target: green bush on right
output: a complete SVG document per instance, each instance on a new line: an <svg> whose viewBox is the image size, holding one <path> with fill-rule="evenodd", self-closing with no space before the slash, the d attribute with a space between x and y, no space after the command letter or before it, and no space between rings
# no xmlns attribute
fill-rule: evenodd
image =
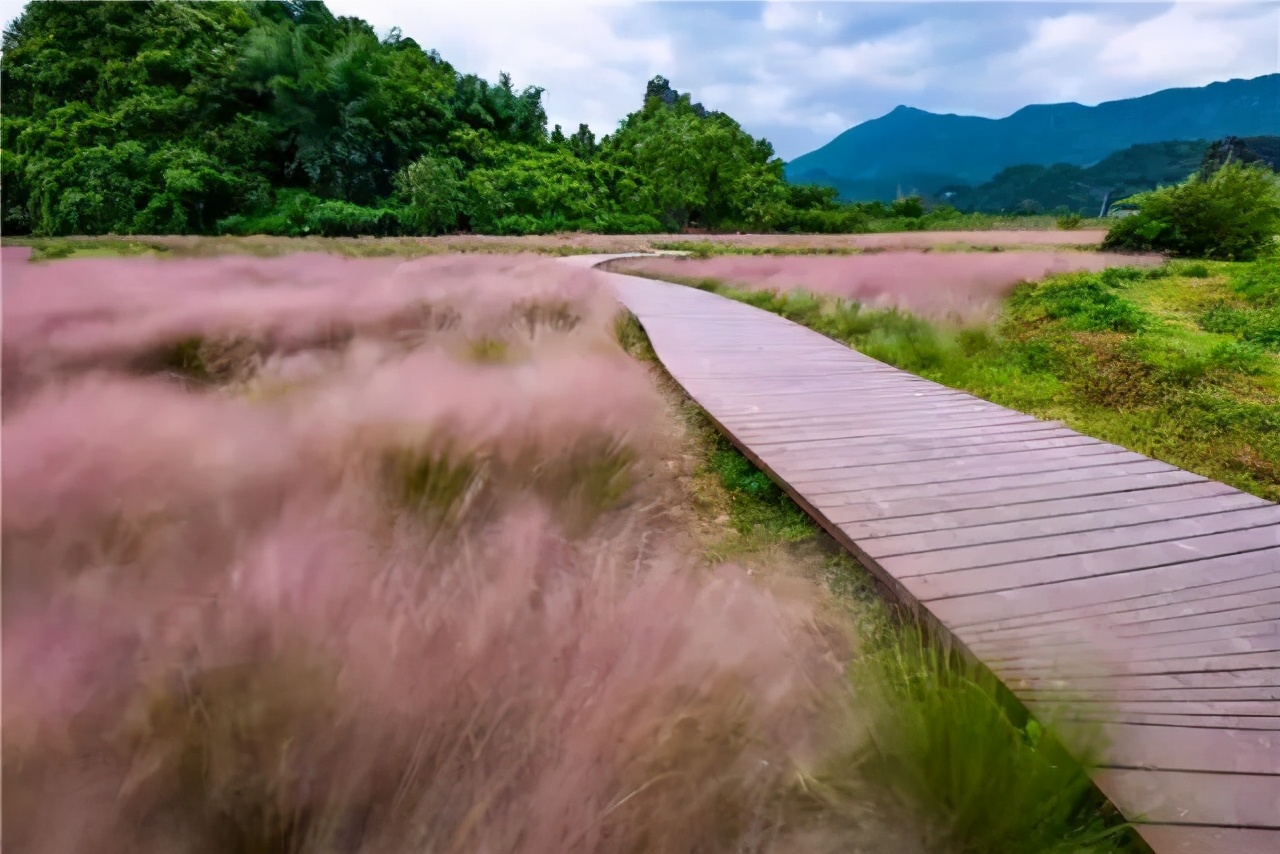
<svg viewBox="0 0 1280 854"><path fill-rule="evenodd" d="M1219 169L1208 177L1194 176L1184 183L1137 195L1129 199L1139 207L1137 213L1120 220L1108 232L1103 245L1107 249L1162 251L1176 256L1241 261L1255 259L1271 249L1280 230L1280 178L1264 165L1232 163Z"/></svg>

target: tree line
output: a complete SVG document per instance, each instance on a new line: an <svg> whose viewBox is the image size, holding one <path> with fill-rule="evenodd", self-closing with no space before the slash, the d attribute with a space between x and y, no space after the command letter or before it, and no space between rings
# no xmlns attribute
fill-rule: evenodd
<svg viewBox="0 0 1280 854"><path fill-rule="evenodd" d="M538 86L517 87L506 73L495 83L464 73L395 29L381 38L364 19L335 16L322 2L275 0L271 2L30 3L4 34L0 81L6 96L0 138L3 231L7 234L244 233L350 235L433 234L457 231L515 235L570 230L618 233L669 231L691 226L749 230L860 231L877 216L920 216L919 205L841 205L833 188L789 184L770 144L747 133L730 116L703 108L659 76L650 81L642 105L600 140L585 123L570 133L549 125Z"/></svg>

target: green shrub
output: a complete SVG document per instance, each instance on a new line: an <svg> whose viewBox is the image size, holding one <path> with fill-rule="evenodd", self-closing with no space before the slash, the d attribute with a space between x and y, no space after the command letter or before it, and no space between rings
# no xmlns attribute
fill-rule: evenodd
<svg viewBox="0 0 1280 854"><path fill-rule="evenodd" d="M989 331L982 327L966 327L956 334L956 343L962 353L967 357L972 357L995 349L997 342Z"/></svg>
<svg viewBox="0 0 1280 854"><path fill-rule="evenodd" d="M1233 277L1231 283L1232 288L1249 302L1262 305L1280 306L1280 252L1273 248L1270 252L1265 253L1250 265L1241 273Z"/></svg>
<svg viewBox="0 0 1280 854"><path fill-rule="evenodd" d="M1060 216L1057 220L1057 225L1060 230L1078 230L1081 226L1083 222L1083 217L1077 213L1073 213Z"/></svg>
<svg viewBox="0 0 1280 854"><path fill-rule="evenodd" d="M1215 346L1208 354L1207 360L1210 368L1232 373L1255 375L1265 372L1266 352L1260 344L1250 341L1237 341L1235 342L1223 342Z"/></svg>
<svg viewBox="0 0 1280 854"><path fill-rule="evenodd" d="M1212 306L1201 315L1198 320L1200 327L1206 331L1222 334L1237 335L1242 335L1249 325L1249 317L1245 311L1225 303Z"/></svg>
<svg viewBox="0 0 1280 854"><path fill-rule="evenodd" d="M784 317L800 324L812 327L820 324L821 318L823 313L821 301L812 294L797 290L789 292L778 298L778 305L775 311Z"/></svg>
<svg viewBox="0 0 1280 854"><path fill-rule="evenodd" d="M1127 284L1143 280L1146 276L1143 269L1135 267L1112 267L1103 270L1095 274L1101 283L1112 288L1120 288Z"/></svg>
<svg viewBox="0 0 1280 854"><path fill-rule="evenodd" d="M858 344L860 350L873 358L913 372L923 372L937 368L946 361L947 348L938 330L928 322L916 316L892 308L886 310L867 313L874 329Z"/></svg>
<svg viewBox="0 0 1280 854"><path fill-rule="evenodd" d="M911 219L917 219L925 215L925 210L921 198L918 196L912 195L907 197L895 200L890 207L891 212L895 216Z"/></svg>
<svg viewBox="0 0 1280 854"><path fill-rule="evenodd" d="M1125 279L1127 275L1118 270L1110 270L1100 274L1075 274L1054 278L1035 285L1025 285L1016 290L1010 298L1010 306L1021 314L1041 312L1046 318L1064 321L1070 328L1080 331L1133 333L1149 326L1149 318L1137 305L1115 293L1114 284Z"/></svg>
<svg viewBox="0 0 1280 854"><path fill-rule="evenodd" d="M1235 336L1244 342L1249 342L1270 350L1280 350L1280 304L1245 309L1223 303L1211 307L1199 317L1199 325L1207 331Z"/></svg>
<svg viewBox="0 0 1280 854"><path fill-rule="evenodd" d="M646 214L602 213L596 215L587 225L586 230L602 234L654 234L661 233L666 230L656 217Z"/></svg>
<svg viewBox="0 0 1280 854"><path fill-rule="evenodd" d="M287 190L277 194L275 205L268 210L252 214L230 216L218 221L217 230L223 234L240 235L263 234L277 236L298 236L309 233L308 220L313 210L322 203L321 199L303 191Z"/></svg>
<svg viewBox="0 0 1280 854"><path fill-rule="evenodd" d="M778 230L794 233L811 233L834 234L865 233L871 229L870 218L860 210L852 206L843 206L835 209L792 210L786 213L777 224Z"/></svg>
<svg viewBox="0 0 1280 854"><path fill-rule="evenodd" d="M1138 212L1117 222L1110 230L1104 242L1104 248L1115 249L1165 251L1178 256L1231 260L1251 260L1267 250L1280 232L1280 195L1275 174L1263 166L1232 164L1219 170L1209 178L1193 177L1183 184L1138 195L1132 199L1138 206Z"/></svg>
<svg viewBox="0 0 1280 854"><path fill-rule="evenodd" d="M304 229L305 233L316 234L328 237L389 236L399 233L400 221L395 211L389 209L365 207L342 201L323 201L313 207L308 214Z"/></svg>
<svg viewBox="0 0 1280 854"><path fill-rule="evenodd" d="M462 179L462 163L455 158L435 157L426 155L408 165L395 176L395 187L406 205L401 220L405 233L434 235L450 232L456 228L466 203L465 186Z"/></svg>
<svg viewBox="0 0 1280 854"><path fill-rule="evenodd" d="M874 328L876 321L873 312L863 312L861 304L857 301L837 299L827 313L823 315L818 331L838 340L849 342L867 334Z"/></svg>

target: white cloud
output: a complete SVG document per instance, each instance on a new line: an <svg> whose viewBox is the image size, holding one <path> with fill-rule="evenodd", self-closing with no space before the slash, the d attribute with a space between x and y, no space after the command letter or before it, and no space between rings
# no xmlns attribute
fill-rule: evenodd
<svg viewBox="0 0 1280 854"><path fill-rule="evenodd" d="M1182 3L1113 37L1098 53L1098 59L1108 72L1130 80L1152 81L1217 79L1224 75L1251 76L1277 71L1277 40L1280 36L1280 8L1276 7L1252 20L1226 19L1219 17L1212 5Z"/></svg>
<svg viewBox="0 0 1280 854"><path fill-rule="evenodd" d="M1081 13L1070 13L1063 16L1043 19L1035 25L1033 40L1018 51L1019 55L1025 58L1048 55L1057 57L1069 52L1084 49L1096 41L1100 22L1096 15Z"/></svg>
<svg viewBox="0 0 1280 854"><path fill-rule="evenodd" d="M844 46L830 46L809 52L809 62L813 65L812 75L819 79L872 86L892 90L916 90L929 82L936 64L931 56L932 42L926 31L928 27L923 26L897 32L891 36Z"/></svg>
<svg viewBox="0 0 1280 854"><path fill-rule="evenodd" d="M793 2L778 2L778 0L769 0L764 3L760 19L762 27L769 32L789 31L806 29L822 22L822 12L810 5Z"/></svg>
<svg viewBox="0 0 1280 854"><path fill-rule="evenodd" d="M1280 71L1280 7L1272 4L1183 2L1164 9L1154 7L1137 21L1120 17L1116 6L1096 5L1089 12L1071 13L1037 22L1031 41L995 62L991 81L1007 80L1013 83L1009 88L1033 102L1076 100L1090 104L1149 93L1164 88L1202 85L1219 80L1254 77Z"/></svg>

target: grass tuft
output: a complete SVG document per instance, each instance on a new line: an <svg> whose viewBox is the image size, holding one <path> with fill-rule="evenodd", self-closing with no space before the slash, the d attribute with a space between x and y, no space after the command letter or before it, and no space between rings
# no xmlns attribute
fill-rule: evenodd
<svg viewBox="0 0 1280 854"><path fill-rule="evenodd" d="M917 627L889 627L852 665L851 679L860 697L872 707L871 751L853 763L860 772L889 783L938 817L947 850L962 854L1080 854L1123 850L1126 828L1093 786L1086 766L1073 758L1051 730L1024 711L991 673L956 651L946 650ZM1083 735L1073 751L1087 761L1090 754Z"/></svg>

